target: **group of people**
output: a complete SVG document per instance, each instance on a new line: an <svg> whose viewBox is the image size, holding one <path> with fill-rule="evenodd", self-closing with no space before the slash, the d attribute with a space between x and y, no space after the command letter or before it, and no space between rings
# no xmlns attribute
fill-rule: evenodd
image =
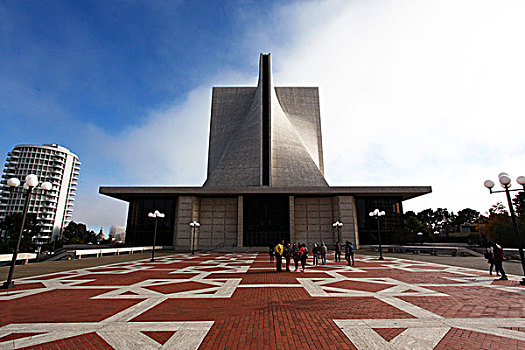
<svg viewBox="0 0 525 350"><path fill-rule="evenodd" d="M270 263L275 260L277 273L278 272L282 271L282 260L284 256L285 261L286 271L290 272L290 264L293 259L296 273L299 269L299 262L301 265L302 273L305 270L309 252L306 244L302 244L294 242L285 244L284 240L275 246L271 245L269 247ZM328 253L328 249L325 243L323 242L320 244L314 244L312 249L313 259L312 265L318 265L320 259L322 265L326 265L326 257ZM351 242L347 241L344 245L345 256L348 266L353 266L355 262L354 257L354 248ZM340 242L336 242L334 249L336 262L341 261L341 254L343 246Z"/></svg>
<svg viewBox="0 0 525 350"><path fill-rule="evenodd" d="M500 280L508 280L508 279L504 270L503 267L504 254L503 249L500 245L494 242L490 242L486 252L485 257L490 265L489 270L491 276L494 268L497 276L501 275Z"/></svg>

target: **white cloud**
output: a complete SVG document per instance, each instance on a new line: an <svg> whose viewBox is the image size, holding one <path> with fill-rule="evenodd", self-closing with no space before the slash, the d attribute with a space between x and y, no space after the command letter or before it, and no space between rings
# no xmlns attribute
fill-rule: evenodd
<svg viewBox="0 0 525 350"><path fill-rule="evenodd" d="M146 115L142 125L124 130L117 135L106 135L96 128L88 131L100 156L106 156L122 166L120 174L113 174L111 179L117 183L99 183L106 185L201 185L205 179L211 88L220 85L254 85L257 77L256 64L259 52L272 52L276 85L320 86L326 176L331 185L432 185L433 193L405 203L405 209L421 210L430 207L446 207L454 211L469 207L484 211L502 197L489 195L483 187L485 178L495 178L500 171L508 171L513 177L525 173L525 139L521 136L525 126L525 63L525 46L521 45L525 24L525 4L520 1L495 2L487 1L301 1L276 8L276 16L287 20L269 27L259 22L242 34L246 39L241 41L253 57L255 70L248 73L231 71L209 78L189 93L183 102L160 108ZM75 215L95 223L124 224L126 204L90 194L75 210ZM277 36L281 32L289 36L289 41ZM108 209L117 215L108 215Z"/></svg>
<svg viewBox="0 0 525 350"><path fill-rule="evenodd" d="M326 175L332 185L432 185L434 193L405 203L406 208L420 210L429 207L447 207L454 210L470 207L485 211L495 201L503 198L488 195L482 185L484 178L495 178L502 169L516 176L524 172L525 144L522 134L525 124L525 106L523 99L525 92L525 47L519 43L525 30L525 4L517 1L496 4L490 1L359 1L349 2L330 1L296 5L285 9L298 24L295 29L296 42L289 47L279 49L274 53L275 80L278 85L312 85L320 87Z"/></svg>

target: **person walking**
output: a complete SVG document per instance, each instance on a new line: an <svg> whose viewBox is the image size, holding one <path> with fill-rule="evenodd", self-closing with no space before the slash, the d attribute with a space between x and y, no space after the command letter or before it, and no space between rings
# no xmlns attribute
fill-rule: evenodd
<svg viewBox="0 0 525 350"><path fill-rule="evenodd" d="M494 262L494 257L493 250L492 246L489 245L487 248L485 253L484 256L487 260L487 261L490 265L489 268L489 272L491 276L492 274L492 272L495 265ZM496 271L497 276L501 275L500 274L499 271Z"/></svg>
<svg viewBox="0 0 525 350"><path fill-rule="evenodd" d="M319 253L319 246L316 244L314 244L314 246L312 250L313 256L313 266L318 265Z"/></svg>
<svg viewBox="0 0 525 350"><path fill-rule="evenodd" d="M302 270L303 273L305 271L308 254L308 250L305 244L302 244L300 250L300 258Z"/></svg>
<svg viewBox="0 0 525 350"><path fill-rule="evenodd" d="M297 272L298 271L300 256L299 248L296 243L297 242L294 242L292 248L292 257L294 261L295 268L295 272Z"/></svg>
<svg viewBox="0 0 525 350"><path fill-rule="evenodd" d="M274 262L275 248L273 244L270 244L269 247L269 252L268 250L269 254L270 262Z"/></svg>
<svg viewBox="0 0 525 350"><path fill-rule="evenodd" d="M328 251L327 247L323 241L320 248L321 252L321 255L322 265L326 265L326 255Z"/></svg>
<svg viewBox="0 0 525 350"><path fill-rule="evenodd" d="M336 262L341 261L341 245L339 241L335 243L335 260Z"/></svg>
<svg viewBox="0 0 525 350"><path fill-rule="evenodd" d="M286 272L290 272L290 261L292 257L293 251L289 242L284 249L284 253L286 269Z"/></svg>
<svg viewBox="0 0 525 350"><path fill-rule="evenodd" d="M500 245L494 242L492 244L494 258L493 258L496 270L496 273L498 273L498 270L501 275L502 276L498 279L501 280L508 280L508 279L504 270L503 267L504 254L503 249Z"/></svg>
<svg viewBox="0 0 525 350"><path fill-rule="evenodd" d="M276 270L277 272L281 272L282 270L282 258L284 251L284 239L283 241L275 246Z"/></svg>
<svg viewBox="0 0 525 350"><path fill-rule="evenodd" d="M354 248L351 242L350 241L346 241L345 248L345 259L347 262L348 266L353 266L354 264Z"/></svg>

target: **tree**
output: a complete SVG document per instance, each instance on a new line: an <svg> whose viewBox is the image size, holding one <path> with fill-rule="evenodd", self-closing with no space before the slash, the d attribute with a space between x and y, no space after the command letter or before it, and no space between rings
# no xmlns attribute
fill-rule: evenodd
<svg viewBox="0 0 525 350"><path fill-rule="evenodd" d="M80 244L95 243L97 242L96 237L94 231L88 231L86 225L82 223L78 223L71 221L64 229L62 233L62 238L63 244Z"/></svg>
<svg viewBox="0 0 525 350"><path fill-rule="evenodd" d="M477 211L469 208L465 208L465 209L458 211L457 215L455 219L455 223L458 225L472 224L477 224L479 219L480 219L480 212Z"/></svg>
<svg viewBox="0 0 525 350"><path fill-rule="evenodd" d="M516 214L519 218L525 219L525 191L521 191L516 194L516 195L512 200L513 203L515 208Z"/></svg>
<svg viewBox="0 0 525 350"><path fill-rule="evenodd" d="M429 208L422 211L417 214L417 218L422 224L426 224L427 225L432 229L434 228L437 223L436 221L436 217L433 210Z"/></svg>
<svg viewBox="0 0 525 350"><path fill-rule="evenodd" d="M12 253L17 242L22 220L22 213L14 213L6 216L4 220L0 224L0 230L2 233L2 239L3 243L0 247L0 252L7 253ZM25 222L19 252L34 252L36 246L33 242L32 238L40 233L42 227L39 222L35 213L28 213Z"/></svg>
<svg viewBox="0 0 525 350"><path fill-rule="evenodd" d="M488 237L492 241L499 243L505 247L517 247L517 242L510 216L502 202L500 201L491 207L488 212L489 216L486 220L486 224L480 228L482 233ZM523 229L520 233L523 241L525 236Z"/></svg>

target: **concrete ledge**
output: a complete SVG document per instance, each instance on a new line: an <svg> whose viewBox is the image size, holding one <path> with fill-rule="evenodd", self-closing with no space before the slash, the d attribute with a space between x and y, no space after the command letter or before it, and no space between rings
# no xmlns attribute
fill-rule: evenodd
<svg viewBox="0 0 525 350"><path fill-rule="evenodd" d="M18 253L17 256L17 261L20 260L25 260L24 264L25 263L27 264L29 259L36 259L37 255L38 254L32 253ZM0 257L0 262L11 261L13 256L13 254L1 254Z"/></svg>

